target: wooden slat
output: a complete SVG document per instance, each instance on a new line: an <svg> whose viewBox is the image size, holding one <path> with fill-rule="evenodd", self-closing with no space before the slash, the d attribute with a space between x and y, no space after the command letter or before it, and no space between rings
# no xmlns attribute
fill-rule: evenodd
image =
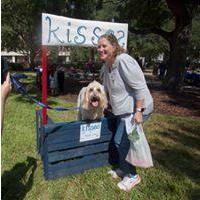
<svg viewBox="0 0 200 200"><path fill-rule="evenodd" d="M43 166L44 170L43 168L44 172L44 173L49 172L48 157L49 157L48 154L47 142L48 141L44 140L44 144L42 150L42 154Z"/></svg>
<svg viewBox="0 0 200 200"><path fill-rule="evenodd" d="M72 158L74 158L87 155L93 154L105 151L108 151L109 146L109 142L104 142L106 143L102 143L90 145L82 147L70 149L71 150L58 151L50 153L48 153L48 161L49 163L59 161L66 160Z"/></svg>
<svg viewBox="0 0 200 200"><path fill-rule="evenodd" d="M66 130L76 129L79 125L80 127L80 122L64 122L66 123L61 123L49 124L43 127L45 127L45 133L49 135L50 136L51 134L56 135L54 134L59 134L59 131Z"/></svg>
<svg viewBox="0 0 200 200"><path fill-rule="evenodd" d="M52 173L47 173L46 172L45 177L48 181L50 179L54 179L69 175L73 174L82 173L86 171L87 170L93 169L94 168L101 167L107 165L108 165L108 161L107 157L102 158L104 159L99 160L99 159L92 161L93 162L89 164L87 161L84 165L78 165L72 168L65 168L57 170L56 169L53 173L51 172Z"/></svg>
<svg viewBox="0 0 200 200"><path fill-rule="evenodd" d="M79 147L87 145L100 143L103 142L110 141L110 140L112 136L111 134L109 135L104 135L100 137L102 138L98 139L97 139L89 141L83 142L79 142L79 138L78 140L65 142L54 144L49 145L48 143L47 147L49 153L50 152L54 151L67 149L72 148Z"/></svg>
<svg viewBox="0 0 200 200"><path fill-rule="evenodd" d="M87 162L91 162L88 164L90 164L94 161L100 159L104 159L104 157L108 158L108 153L106 152L104 153L102 153L94 154L86 156L76 159L69 160L61 162L54 164L48 163L49 172L53 172L55 170L65 168L69 168L79 165L84 165L86 161Z"/></svg>
<svg viewBox="0 0 200 200"><path fill-rule="evenodd" d="M71 162L64 162L53 166L49 166L49 172L45 171L45 177L48 179L52 179L60 177L71 174L84 172L86 170L98 167L104 166L108 164L108 155L107 153L103 153L105 154L93 155L87 156L80 159L69 161Z"/></svg>
<svg viewBox="0 0 200 200"><path fill-rule="evenodd" d="M59 143L75 141L79 141L80 137L80 127L79 127L75 129L65 130L59 130L59 131L58 135L56 131L55 135L49 135L47 139L48 141L48 145ZM104 135L110 135L113 133L109 131L106 127L102 127L101 132L101 138Z"/></svg>
<svg viewBox="0 0 200 200"><path fill-rule="evenodd" d="M59 123L49 124L43 127L45 127L45 133L49 135L53 134L56 138L57 135L55 134L59 134L60 131L63 131L80 129L80 125L90 124L83 121L75 121L73 122L63 122ZM102 120L98 121L93 121L89 123L103 122L102 123L102 127L108 127L108 122L106 118L102 118Z"/></svg>
<svg viewBox="0 0 200 200"><path fill-rule="evenodd" d="M65 141L72 140L77 140L75 139L79 138L80 132L80 125L82 124L74 122L76 123L68 123L59 125L55 124L56 125L51 125L45 126L45 134L48 135L49 144L54 143L63 142L64 139ZM108 128L106 121L103 121L101 127L101 135L103 135L107 134L112 133Z"/></svg>

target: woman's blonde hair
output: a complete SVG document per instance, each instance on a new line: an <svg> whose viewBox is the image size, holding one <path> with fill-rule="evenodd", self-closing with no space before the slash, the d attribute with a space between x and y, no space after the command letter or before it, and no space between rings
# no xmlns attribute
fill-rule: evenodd
<svg viewBox="0 0 200 200"><path fill-rule="evenodd" d="M114 56L120 55L122 53L126 52L126 50L120 46L117 39L114 35L115 34L104 34L100 36L99 40L103 38L107 39L111 44L114 48L115 46Z"/></svg>

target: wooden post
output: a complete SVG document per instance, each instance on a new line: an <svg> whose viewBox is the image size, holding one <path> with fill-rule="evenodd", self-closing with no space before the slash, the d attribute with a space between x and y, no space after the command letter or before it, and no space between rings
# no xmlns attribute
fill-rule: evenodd
<svg viewBox="0 0 200 200"><path fill-rule="evenodd" d="M42 103L47 104L47 88L48 90L47 85L47 50L48 52L47 46L42 46ZM42 113L42 123L43 125L47 124L47 108L43 108Z"/></svg>

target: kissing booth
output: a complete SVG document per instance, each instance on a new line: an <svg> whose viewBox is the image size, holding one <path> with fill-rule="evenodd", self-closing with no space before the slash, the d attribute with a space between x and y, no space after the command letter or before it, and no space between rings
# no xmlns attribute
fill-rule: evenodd
<svg viewBox="0 0 200 200"><path fill-rule="evenodd" d="M106 165L110 162L113 162L112 149L112 137L114 130L114 125L115 121L114 118L102 118L101 120L89 121L56 122L55 122L48 117L47 107L45 107L41 110L36 110L36 117L37 148L42 160L45 179L53 179L65 176L71 174L84 172L86 170ZM96 46L99 36L108 32L115 34L122 46L126 49L128 24L124 24L105 22L73 19L44 13L42 15L42 95L42 103L47 105L47 46L62 46L66 45L87 46Z"/></svg>

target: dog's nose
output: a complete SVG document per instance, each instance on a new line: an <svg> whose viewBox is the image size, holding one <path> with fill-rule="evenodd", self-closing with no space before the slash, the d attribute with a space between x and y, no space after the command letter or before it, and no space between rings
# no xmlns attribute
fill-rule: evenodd
<svg viewBox="0 0 200 200"><path fill-rule="evenodd" d="M91 99L93 101L99 101L99 97L97 95L93 95Z"/></svg>

